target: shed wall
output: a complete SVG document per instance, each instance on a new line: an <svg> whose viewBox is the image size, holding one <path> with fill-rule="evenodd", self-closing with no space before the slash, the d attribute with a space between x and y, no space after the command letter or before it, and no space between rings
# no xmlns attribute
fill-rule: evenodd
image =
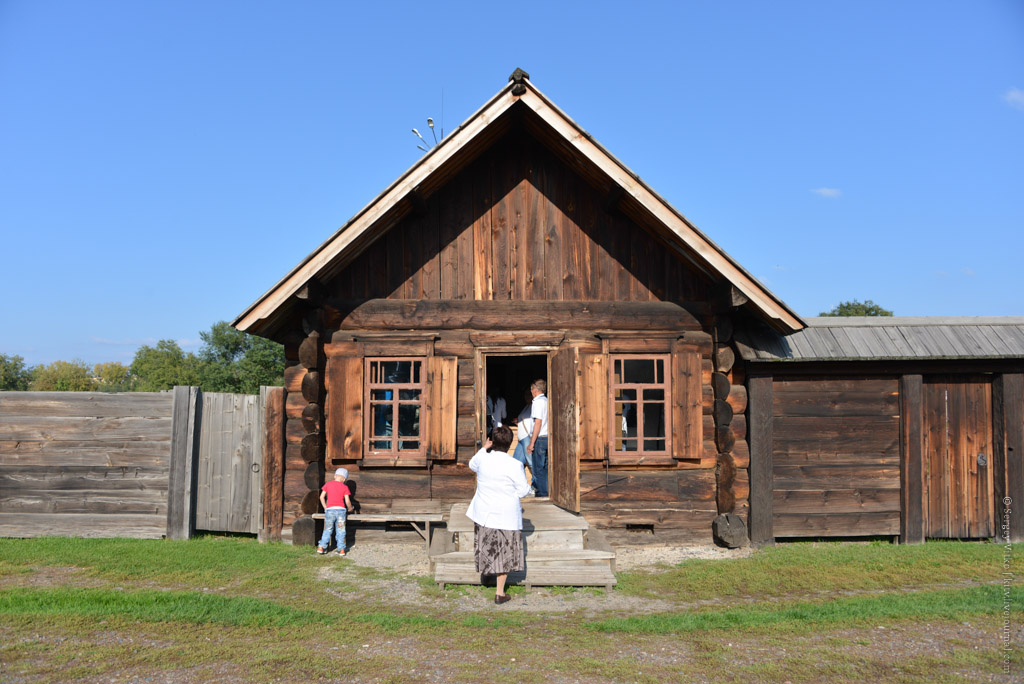
<svg viewBox="0 0 1024 684"><path fill-rule="evenodd" d="M816 537L896 535L900 532L900 421L897 379L881 377L839 379L823 377L799 378L775 377L773 385L772 419L773 423L773 524L775 537Z"/></svg>

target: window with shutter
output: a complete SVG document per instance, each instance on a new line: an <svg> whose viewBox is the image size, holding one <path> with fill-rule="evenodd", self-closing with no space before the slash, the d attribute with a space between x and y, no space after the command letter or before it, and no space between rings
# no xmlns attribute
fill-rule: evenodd
<svg viewBox="0 0 1024 684"><path fill-rule="evenodd" d="M367 409L364 414L365 453L367 458L388 460L406 457L422 457L426 452L422 431L422 417L424 413L425 383L424 358L375 358L369 357L365 359L364 378L364 405Z"/></svg>
<svg viewBox="0 0 1024 684"><path fill-rule="evenodd" d="M615 463L672 463L670 396L672 391L671 356L666 354L652 355L610 355L609 360L609 446L610 460Z"/></svg>

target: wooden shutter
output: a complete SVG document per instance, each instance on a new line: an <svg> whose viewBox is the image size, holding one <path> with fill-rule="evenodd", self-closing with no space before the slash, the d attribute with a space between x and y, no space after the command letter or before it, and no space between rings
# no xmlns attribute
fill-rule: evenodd
<svg viewBox="0 0 1024 684"><path fill-rule="evenodd" d="M454 460L456 456L457 386L457 357L433 356L427 358L427 384L424 424L426 428L427 458L437 460Z"/></svg>
<svg viewBox="0 0 1024 684"><path fill-rule="evenodd" d="M327 408L326 422L327 438L327 457L329 461L337 461L361 459L363 455L363 359L358 356L329 356L326 364Z"/></svg>
<svg viewBox="0 0 1024 684"><path fill-rule="evenodd" d="M592 354L584 353L579 356L579 413L580 417L579 432L579 460L597 461L605 459L607 450L608 392L608 357L603 354Z"/></svg>
<svg viewBox="0 0 1024 684"><path fill-rule="evenodd" d="M702 398L701 377L701 358L698 348L690 345L685 345L677 341L672 344L672 416L671 420L673 456L677 459L700 460L703 454Z"/></svg>
<svg viewBox="0 0 1024 684"><path fill-rule="evenodd" d="M579 432L580 428L577 383L577 372L578 348L562 347L551 357L551 370L549 404L549 447L548 464L549 492L552 502L561 507L576 513L580 512L579 471Z"/></svg>

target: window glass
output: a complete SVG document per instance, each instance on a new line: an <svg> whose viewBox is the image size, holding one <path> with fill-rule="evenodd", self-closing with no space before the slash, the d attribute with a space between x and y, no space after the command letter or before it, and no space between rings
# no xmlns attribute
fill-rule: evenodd
<svg viewBox="0 0 1024 684"><path fill-rule="evenodd" d="M365 389L369 407L366 418L366 435L368 452L378 455L418 454L423 452L424 446L421 433L421 418L423 407L423 359L378 359L366 358L368 383Z"/></svg>
<svg viewBox="0 0 1024 684"><path fill-rule="evenodd" d="M666 373L667 355L647 356L622 356L612 356L610 387L611 406L610 447L612 454L639 456L650 454L665 454L669 451L668 398L671 393Z"/></svg>

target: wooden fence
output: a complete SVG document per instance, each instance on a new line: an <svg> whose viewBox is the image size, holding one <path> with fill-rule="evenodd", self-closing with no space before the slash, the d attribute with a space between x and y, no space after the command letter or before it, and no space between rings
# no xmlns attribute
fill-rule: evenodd
<svg viewBox="0 0 1024 684"><path fill-rule="evenodd" d="M193 387L179 387L164 393L122 393L0 392L0 536L27 537L50 535L87 537L188 538L196 529L219 532L260 533L263 529L263 464L264 406L276 390L266 387L260 396L204 393Z"/></svg>

